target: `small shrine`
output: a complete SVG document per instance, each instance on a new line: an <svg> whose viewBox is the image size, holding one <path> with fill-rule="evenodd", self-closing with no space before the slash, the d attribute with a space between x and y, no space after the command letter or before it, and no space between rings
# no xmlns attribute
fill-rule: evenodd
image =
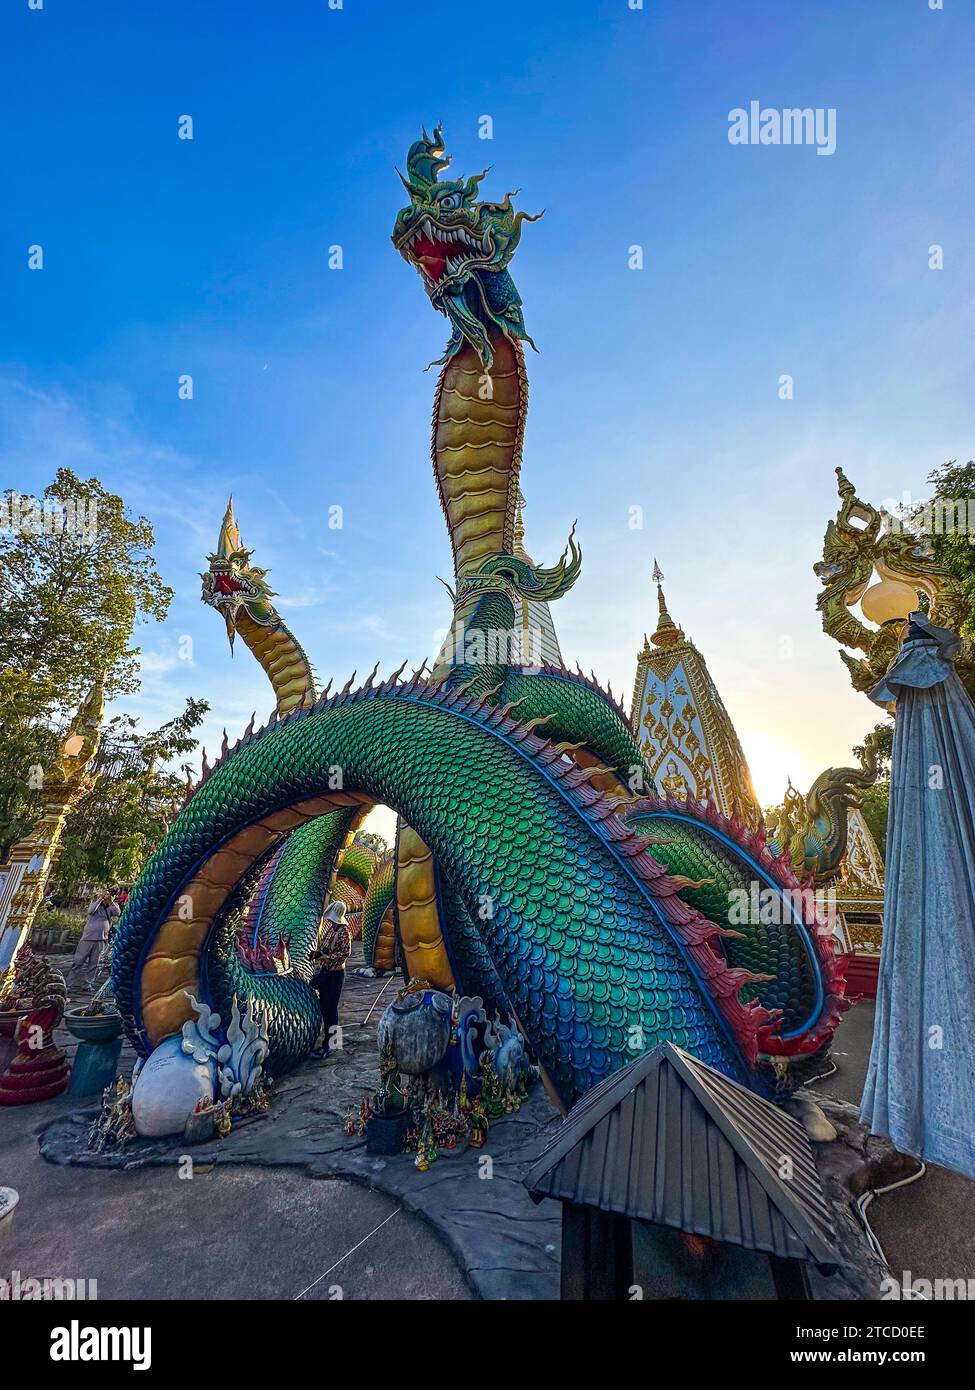
<svg viewBox="0 0 975 1390"><path fill-rule="evenodd" d="M804 1299L812 1297L806 1265L813 1263L828 1272L840 1264L831 1216L803 1126L784 1111L670 1043L663 1043L599 1084L577 1103L524 1180L535 1202L550 1197L562 1202L561 1296L564 1300L697 1299Z"/></svg>

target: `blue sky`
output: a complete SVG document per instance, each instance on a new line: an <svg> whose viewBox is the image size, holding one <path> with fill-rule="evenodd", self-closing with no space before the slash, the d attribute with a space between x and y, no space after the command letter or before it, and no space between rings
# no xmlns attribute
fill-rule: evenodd
<svg viewBox="0 0 975 1390"><path fill-rule="evenodd" d="M284 612L325 678L428 656L445 621L450 557L427 454L434 375L421 369L442 350L447 328L387 239L403 195L394 170L422 125L442 119L456 174L494 165L485 196L521 187L518 205L547 216L527 229L512 269L535 342L523 480L529 550L542 563L555 561L577 516L584 575L553 611L565 653L630 695L636 654L656 608L648 570L658 556L673 613L706 654L766 799L840 761L875 719L819 627L813 566L834 501L837 463L873 501L923 495L926 473L947 459L972 457L973 5L956 0L933 12L925 0L650 0L636 12L623 0L403 4L378 0L149 4L7 0L0 22L5 71L4 197L0 206L0 484L40 489L60 463L97 476L155 523L160 567L177 594L167 623L144 630L144 690L128 707L158 722L194 693L212 701L207 744L269 709L269 687L244 648L231 660L219 617L199 603L199 578L231 490L245 542L270 573ZM767 107L835 107L837 150L729 144L728 112L755 99ZM27 246L44 245L44 271L27 270ZM177 399L180 374L193 374L194 400ZM931 244L944 246L944 270L928 269ZM794 376L794 400L779 399L780 375ZM328 270L330 245L343 246L344 269ZM332 504L344 508L343 530L326 528ZM183 114L193 116L194 140L176 138ZM627 267L632 244L643 246L644 270ZM193 637L193 661L178 658L181 636ZM630 507L644 507L644 529L629 528ZM493 118L493 140L478 138L481 116Z"/></svg>

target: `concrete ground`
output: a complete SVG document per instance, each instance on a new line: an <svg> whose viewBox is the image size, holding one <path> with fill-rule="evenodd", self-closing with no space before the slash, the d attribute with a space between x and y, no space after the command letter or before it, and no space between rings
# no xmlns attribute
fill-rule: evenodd
<svg viewBox="0 0 975 1390"><path fill-rule="evenodd" d="M892 1271L902 1282L905 1271L924 1279L949 1278L975 1279L975 1183L939 1167L930 1164L922 1178L913 1183L872 1200L867 1213L870 1226L883 1248ZM867 1073L874 1021L874 1000L863 998L847 1012L836 1034L832 1053L838 1071L809 1089L858 1104Z"/></svg>
<svg viewBox="0 0 975 1390"><path fill-rule="evenodd" d="M99 1298L152 1299L369 1299L452 1300L472 1297L456 1262L432 1230L385 1195L342 1181L311 1179L291 1169L266 1169L205 1165L183 1180L174 1166L124 1171L59 1167L41 1162L31 1131L18 1138L5 1126L0 1148L0 1175L20 1192L20 1204L0 1229L0 1275L96 1279Z"/></svg>
<svg viewBox="0 0 975 1390"><path fill-rule="evenodd" d="M456 1259L429 1225L385 1194L345 1180L307 1177L300 1169L232 1166L197 1160L192 1178L180 1178L176 1166L139 1167L129 1170L59 1166L44 1162L38 1150L38 1133L54 1120L95 1103L64 1096L39 1105L0 1109L0 1185L16 1188L21 1198L12 1215L0 1224L0 1278L55 1277L96 1279L99 1298L371 1299L454 1300L473 1297ZM383 982L365 981L349 991L353 1025L363 1016L360 991L372 1002ZM56 1041L73 1052L75 1040L60 1032ZM123 1070L134 1060L128 1049L123 1054ZM318 1072L325 1087L329 1068Z"/></svg>
<svg viewBox="0 0 975 1390"><path fill-rule="evenodd" d="M284 1084L268 1116L220 1144L194 1151L194 1177L181 1179L170 1154L135 1167L70 1166L44 1162L38 1150L39 1132L63 1116L65 1142L71 1142L71 1116L88 1103L65 1096L39 1106L0 1110L0 1184L15 1187L22 1198L13 1216L0 1224L0 1279L13 1273L96 1279L100 1298L387 1298L552 1297L557 1289L557 1208L532 1208L520 1186L523 1153L555 1118L543 1095L492 1130L488 1148L496 1151L499 1182L464 1180L465 1156L445 1156L427 1176L416 1173L407 1159L368 1161L358 1140L342 1140L338 1119L358 1095L375 1066L375 1022L399 981L392 982L370 1012L386 982L350 976L342 1004L348 1049L325 1064L308 1064ZM873 1200L868 1217L895 1273L928 1278L975 1278L975 1184L931 1167L921 1181ZM844 1018L834 1044L837 1071L812 1088L826 1095L856 1103L863 1085L873 1026L873 1002L862 999ZM486 1267L463 1269L456 1256L479 1241ZM356 1182L335 1175L336 1166L354 1174ZM443 1240L427 1219L434 1209Z"/></svg>

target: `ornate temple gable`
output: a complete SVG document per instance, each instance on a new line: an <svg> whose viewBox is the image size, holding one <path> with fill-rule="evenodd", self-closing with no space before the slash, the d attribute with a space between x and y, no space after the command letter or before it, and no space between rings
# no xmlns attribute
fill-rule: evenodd
<svg viewBox="0 0 975 1390"><path fill-rule="evenodd" d="M860 810L852 809L849 816L848 844L841 871L840 892L844 897L882 898L884 886L884 865L875 841Z"/></svg>
<svg viewBox="0 0 975 1390"><path fill-rule="evenodd" d="M655 562L653 576L658 592L658 626L639 655L630 718L659 793L703 799L709 794L722 814L732 816L736 803L748 821L758 820L759 808L745 757L733 725L701 655L668 613L662 587L663 576Z"/></svg>

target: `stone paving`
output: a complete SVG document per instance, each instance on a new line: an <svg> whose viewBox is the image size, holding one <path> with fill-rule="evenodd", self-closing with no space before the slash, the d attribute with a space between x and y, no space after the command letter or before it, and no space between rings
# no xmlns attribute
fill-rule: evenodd
<svg viewBox="0 0 975 1390"><path fill-rule="evenodd" d="M378 1082L376 1022L402 981L358 976L349 971L339 1016L344 1030L342 1050L322 1062L309 1061L275 1087L270 1112L238 1122L227 1139L196 1146L191 1151L195 1162L266 1167L294 1166L314 1178L344 1178L394 1197L405 1209L426 1219L455 1254L474 1292L482 1298L557 1299L559 1290L560 1208L554 1201L534 1205L521 1181L559 1116L538 1084L520 1111L492 1125L485 1149L443 1153L426 1173L417 1170L411 1156L376 1157L366 1154L364 1139L345 1137L341 1121ZM41 1134L40 1151L49 1162L88 1167L134 1168L174 1163L187 1149L183 1140L140 1140L117 1153L94 1156L83 1151L93 1111L91 1106L53 1121Z"/></svg>
<svg viewBox="0 0 975 1390"><path fill-rule="evenodd" d="M492 1125L485 1149L445 1153L423 1174L408 1155L384 1158L367 1155L363 1139L344 1136L342 1117L375 1087L378 1071L375 1024L401 981L365 977L349 972L342 1002L343 1048L324 1062L309 1062L277 1085L269 1114L240 1121L227 1139L192 1148L195 1163L230 1171L290 1168L318 1181L340 1179L391 1199L404 1211L424 1220L449 1247L475 1296L493 1299L547 1299L558 1298L560 1223L559 1205L547 1201L535 1206L521 1180L561 1120L539 1084L519 1112ZM869 1034L868 1006L853 1025L854 1009L837 1037L840 1074L815 1090L842 1135L839 1144L815 1146L824 1186L834 1205L839 1243L850 1264L847 1273L829 1278L813 1277L817 1298L876 1297L883 1266L869 1251L849 1200L852 1193L902 1177L913 1165L880 1140L867 1139L857 1121L848 1086L838 1084L851 1066L842 1044L852 1038L852 1059L857 1061ZM94 1103L62 1112L39 1133L40 1152L52 1164L131 1171L171 1166L187 1150L183 1140L138 1141L119 1153L94 1156L84 1151ZM915 1229L907 1245L915 1274L924 1273L924 1232ZM922 1184L877 1202L908 1211ZM128 1072L134 1057L128 1047L123 1054L122 1071ZM849 1078L858 1093L857 1076Z"/></svg>

